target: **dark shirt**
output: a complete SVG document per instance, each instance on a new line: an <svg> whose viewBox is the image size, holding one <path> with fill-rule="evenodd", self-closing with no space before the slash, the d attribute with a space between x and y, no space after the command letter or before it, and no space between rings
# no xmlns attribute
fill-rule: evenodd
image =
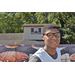
<svg viewBox="0 0 75 75"><path fill-rule="evenodd" d="M32 56L29 60L29 62L42 62L38 56Z"/></svg>

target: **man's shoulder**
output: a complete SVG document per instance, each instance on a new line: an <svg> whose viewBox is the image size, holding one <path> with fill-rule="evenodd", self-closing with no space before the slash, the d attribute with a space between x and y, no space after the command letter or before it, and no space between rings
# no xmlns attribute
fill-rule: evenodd
<svg viewBox="0 0 75 75"><path fill-rule="evenodd" d="M29 62L41 62L40 58L38 56L34 55L35 56L30 57Z"/></svg>
<svg viewBox="0 0 75 75"><path fill-rule="evenodd" d="M38 51L37 51L30 57L29 62L41 62L41 59L38 57L42 54L41 53L42 48L39 48Z"/></svg>

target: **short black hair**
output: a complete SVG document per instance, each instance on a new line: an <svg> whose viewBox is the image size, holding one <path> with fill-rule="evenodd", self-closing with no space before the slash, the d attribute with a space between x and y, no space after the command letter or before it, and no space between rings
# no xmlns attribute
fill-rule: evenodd
<svg viewBox="0 0 75 75"><path fill-rule="evenodd" d="M51 24L44 25L43 31L43 35L47 30L52 29L58 29L59 31L59 27L57 25L50 23Z"/></svg>

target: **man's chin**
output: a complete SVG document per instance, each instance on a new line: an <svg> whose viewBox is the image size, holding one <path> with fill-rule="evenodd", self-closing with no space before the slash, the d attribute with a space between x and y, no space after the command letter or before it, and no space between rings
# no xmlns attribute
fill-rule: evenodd
<svg viewBox="0 0 75 75"><path fill-rule="evenodd" d="M55 49L59 46L50 46L48 45L50 48Z"/></svg>

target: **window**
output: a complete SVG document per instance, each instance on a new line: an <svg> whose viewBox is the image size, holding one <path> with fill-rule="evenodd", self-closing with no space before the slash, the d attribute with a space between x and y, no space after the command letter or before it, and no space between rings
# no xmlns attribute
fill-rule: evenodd
<svg viewBox="0 0 75 75"><path fill-rule="evenodd" d="M34 28L31 28L31 34L34 34Z"/></svg>
<svg viewBox="0 0 75 75"><path fill-rule="evenodd" d="M31 34L41 34L41 28L31 28Z"/></svg>
<svg viewBox="0 0 75 75"><path fill-rule="evenodd" d="M39 34L41 34L41 28L39 28Z"/></svg>
<svg viewBox="0 0 75 75"><path fill-rule="evenodd" d="M38 34L38 28L34 28L34 34Z"/></svg>

